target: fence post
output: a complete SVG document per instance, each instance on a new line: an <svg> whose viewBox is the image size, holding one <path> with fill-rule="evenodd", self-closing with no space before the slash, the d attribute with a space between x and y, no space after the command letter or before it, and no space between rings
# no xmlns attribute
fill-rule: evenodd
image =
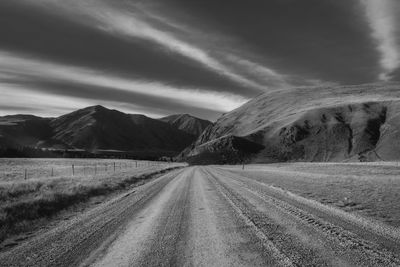
<svg viewBox="0 0 400 267"><path fill-rule="evenodd" d="M72 164L72 176L74 176L74 171L75 173L74 168L74 164Z"/></svg>
<svg viewBox="0 0 400 267"><path fill-rule="evenodd" d="M115 171L115 161L113 164L114 168L114 173Z"/></svg>
<svg viewBox="0 0 400 267"><path fill-rule="evenodd" d="M24 179L26 180L27 178L27 169L25 169Z"/></svg>
<svg viewBox="0 0 400 267"><path fill-rule="evenodd" d="M54 175L54 168L52 167L51 173L51 177L55 176Z"/></svg>
<svg viewBox="0 0 400 267"><path fill-rule="evenodd" d="M95 163L95 175L97 175L97 165Z"/></svg>

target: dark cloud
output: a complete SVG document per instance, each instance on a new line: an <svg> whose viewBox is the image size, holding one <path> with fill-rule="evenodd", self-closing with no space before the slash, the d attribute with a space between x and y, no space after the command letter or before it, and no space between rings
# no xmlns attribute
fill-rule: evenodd
<svg viewBox="0 0 400 267"><path fill-rule="evenodd" d="M379 56L375 48L375 41L370 38L370 33L358 4L358 0L343 1L329 0L307 0L303 1L291 0L253 0L244 2L240 0L220 0L217 5L214 0L169 0L178 9L177 13L189 13L196 17L204 31L210 28L241 40L247 48L257 55L271 66L284 72L297 74L306 77L343 83L357 83L374 81L379 71L377 64Z"/></svg>
<svg viewBox="0 0 400 267"><path fill-rule="evenodd" d="M45 5L47 0L2 0L0 4L0 52L22 59L9 64L0 62L0 90L13 85L36 92L53 96L112 103L129 109L133 106L143 112L155 114L190 113L206 118L216 118L219 113L212 105L201 107L186 103L179 97L149 94L145 89L134 92L88 82L90 75L101 75L143 84L156 83L162 86L182 89L218 92L220 96L228 95L249 98L267 90L298 85L316 85L323 83L357 84L377 81L382 71L382 54L387 56L376 44L392 37L384 36L383 40L375 40L372 33L374 20L366 15L358 0L339 1L335 0L217 0L152 0L124 1L104 0L90 1L92 6L82 8L75 5L85 3L85 0L71 0L67 5L61 0L51 1L51 8ZM76 71L85 70L86 78L68 80L68 75L62 77L52 74L46 75L46 69L53 65L61 70L70 68ZM44 67L41 72L30 71L24 64L26 58L39 63L31 66ZM391 67L392 79L400 80L399 70ZM12 105L0 106L0 112L11 110ZM374 30L385 32L385 28Z"/></svg>
<svg viewBox="0 0 400 267"><path fill-rule="evenodd" d="M239 92L245 95L250 95L255 92L237 84L206 68L189 60L181 55L163 49L158 45L146 40L129 38L112 34L94 27L75 22L71 19L66 19L56 13L52 14L30 6L7 4L8 1L0 3L0 49L37 57L70 65L91 67L91 68L131 78L135 77L139 80L160 81L182 87L188 86L212 89L217 90Z"/></svg>

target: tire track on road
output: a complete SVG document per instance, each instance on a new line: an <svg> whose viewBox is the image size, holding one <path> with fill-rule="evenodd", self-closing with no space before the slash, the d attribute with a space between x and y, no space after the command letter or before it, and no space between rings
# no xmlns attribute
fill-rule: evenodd
<svg viewBox="0 0 400 267"><path fill-rule="evenodd" d="M111 242L121 228L128 223L135 214L141 209L167 185L178 174L184 170L178 170L167 174L142 186L138 187L127 193L121 195L67 222L63 222L57 227L50 230L35 238L0 255L0 260L1 266L78 266L81 262L87 258L90 253L106 243ZM131 191L136 191L133 195Z"/></svg>
<svg viewBox="0 0 400 267"><path fill-rule="evenodd" d="M181 235L184 234L183 228L188 216L189 188L190 190L193 173L193 168L189 173L189 174L182 178L180 184L174 192L173 197L174 197L172 207L164 210L167 215L163 222L162 226L154 234L155 237L152 241L152 245L149 247L148 252L135 263L142 266L177 266L178 257L177 253L179 253L177 248L179 240L185 238Z"/></svg>
<svg viewBox="0 0 400 267"><path fill-rule="evenodd" d="M369 264L372 266L380 265L393 266L400 266L400 260L396 255L374 243L365 240L353 233L348 231L341 227L331 223L299 208L294 206L283 200L271 196L266 191L261 189L260 184L249 187L250 179L243 177L239 178L227 172L221 171L215 171L214 168L212 173L217 173L223 177L229 177L229 184L234 184L244 190L254 198L262 199L266 204L273 205L282 212L291 215L294 219L311 228L316 230L325 235L330 239L336 240L338 244L345 249L363 255L363 259L358 263L362 263L366 264L365 260L368 259ZM222 183L221 178L214 177L229 190L226 181Z"/></svg>
<svg viewBox="0 0 400 267"><path fill-rule="evenodd" d="M273 256L276 260L280 266L295 266L291 260L285 255L281 253L277 247L270 240L264 233L255 221L249 216L247 212L243 211L237 204L239 198L234 198L228 191L226 187L217 181L213 175L209 172L205 170L204 174L211 178L218 191L229 204L232 208L239 216L245 223L247 225L251 228L262 244L267 251L271 252Z"/></svg>

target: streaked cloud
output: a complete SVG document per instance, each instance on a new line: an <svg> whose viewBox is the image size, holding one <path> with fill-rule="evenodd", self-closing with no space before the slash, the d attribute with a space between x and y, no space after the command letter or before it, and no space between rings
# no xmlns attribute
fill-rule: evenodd
<svg viewBox="0 0 400 267"><path fill-rule="evenodd" d="M106 20L110 23L109 25L115 29L123 33L137 37L149 39L170 50L176 52L205 66L228 78L245 86L249 86L260 90L260 91L268 89L266 87L251 80L237 73L230 68L211 56L204 50L200 49L200 48L180 40L172 35L154 28L142 21L137 20L127 14L117 13L119 14L110 14L110 15Z"/></svg>
<svg viewBox="0 0 400 267"><path fill-rule="evenodd" d="M30 58L22 58L9 53L0 53L0 71L3 75L0 78L0 89L3 91L15 85L24 85L27 87L31 84L31 91L35 91L34 85L37 80L45 80L54 83L75 84L79 84L83 87L87 86L96 87L109 88L107 90L120 94L124 91L126 92L137 93L174 102L177 105L184 105L188 107L205 107L216 112L225 112L237 107L248 100L239 95L213 91L194 89L188 89L176 88L155 82L148 82L137 80L132 80L110 75L105 72L100 72L80 67L76 67L61 65L55 63L38 60ZM3 97L2 99L10 103L10 97ZM64 96L69 97L69 93L66 89ZM24 100L29 102L32 98L27 98ZM35 89L40 92L40 87ZM52 102L44 101L44 104ZM138 109L135 111L139 112L142 110ZM102 102L107 102L105 98ZM140 105L140 103L135 104Z"/></svg>
<svg viewBox="0 0 400 267"><path fill-rule="evenodd" d="M51 117L64 114L86 106L94 105L96 103L82 99L66 96L60 97L56 95L29 89L25 87L21 87L15 84L3 84L0 80L0 89L1 93L0 102L0 115L16 114L21 113L29 114L32 113L42 116L46 116Z"/></svg>
<svg viewBox="0 0 400 267"><path fill-rule="evenodd" d="M244 3L240 0L174 0L18 0L0 1L0 82L0 113L9 113L15 104L15 112L26 110L21 103L25 101L34 114L58 114L87 105L100 104L130 112L158 116L185 112L205 118L215 119L222 113L235 108L252 97L269 90L283 90L299 86L366 83L392 78L400 63L396 28L397 22L396 0L359 0L340 1L324 0L292 1L273 0ZM365 16L360 16L360 2Z"/></svg>
<svg viewBox="0 0 400 267"><path fill-rule="evenodd" d="M380 64L382 68L382 71L379 75L379 79L385 81L390 80L391 76L390 74L400 66L400 31L398 30L400 26L400 2L396 0L360 0L365 9L365 11L372 33L373 38L376 40L378 49L381 55Z"/></svg>
<svg viewBox="0 0 400 267"><path fill-rule="evenodd" d="M87 23L91 20L91 25L102 30L109 32L110 34L125 35L129 37L146 39L155 43L167 50L181 55L200 64L209 69L241 85L261 91L266 91L269 89L267 85L258 83L254 80L242 75L232 67L211 56L207 50L193 44L186 42L180 38L178 32L170 32L167 27L172 25L166 18L162 18L156 19L158 28L161 22L162 29L158 29L151 24L155 19L145 10L142 5L139 7L131 2L123 2L123 6L110 2L98 0L88 0L83 2L74 0L67 3L61 0L39 0L31 2L42 5L49 4L54 8L58 9L63 8L69 17L84 16L83 22ZM264 79L275 79L276 75L270 76L268 72ZM191 33L195 32L195 29L190 29ZM174 29L180 28L173 25ZM197 40L201 43L205 40ZM235 62L230 63L235 65Z"/></svg>

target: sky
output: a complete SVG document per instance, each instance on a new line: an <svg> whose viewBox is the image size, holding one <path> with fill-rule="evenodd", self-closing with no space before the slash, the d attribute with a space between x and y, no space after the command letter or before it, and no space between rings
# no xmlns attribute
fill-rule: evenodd
<svg viewBox="0 0 400 267"><path fill-rule="evenodd" d="M0 0L0 115L23 113L54 117L85 107L98 104L129 113L139 113L154 117L180 113L187 113L203 118L213 120L260 94L271 91L303 86L354 84L400 80L400 0L169 0Z"/></svg>

